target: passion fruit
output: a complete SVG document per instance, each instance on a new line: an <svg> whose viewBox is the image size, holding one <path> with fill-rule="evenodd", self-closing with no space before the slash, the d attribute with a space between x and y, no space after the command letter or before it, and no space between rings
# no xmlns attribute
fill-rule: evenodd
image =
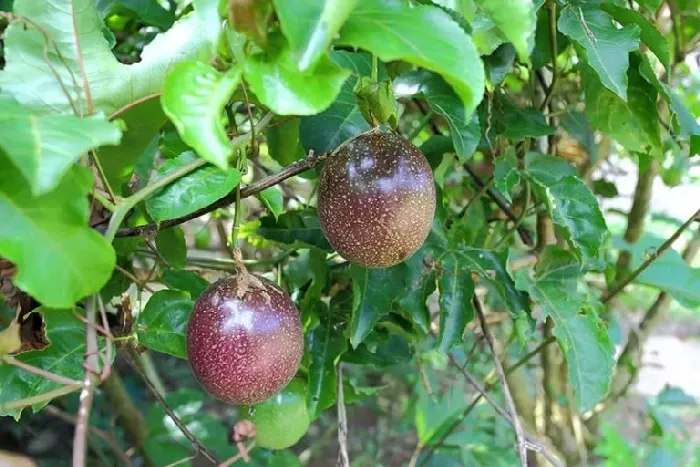
<svg viewBox="0 0 700 467"><path fill-rule="evenodd" d="M186 339L188 360L198 381L211 395L225 402L235 405L249 405L261 402L276 394L285 387L297 372L303 352L303 335L299 312L287 293L271 281L242 271L236 276L223 279L211 285L196 301L188 325Z"/></svg>
<svg viewBox="0 0 700 467"><path fill-rule="evenodd" d="M297 443L308 430L310 423L310 419L306 403L307 384L298 379L293 379L280 393L259 404L249 407L242 407L241 412L242 418L252 421L256 427L255 445L269 449L284 449Z"/></svg>
<svg viewBox="0 0 700 467"><path fill-rule="evenodd" d="M331 245L347 260L368 268L387 268L403 261L419 250L429 233L435 212L436 195L432 171L423 154L406 139L399 135L391 133L370 132L359 136L349 142L328 159L320 175L318 202L318 213L323 231Z"/></svg>

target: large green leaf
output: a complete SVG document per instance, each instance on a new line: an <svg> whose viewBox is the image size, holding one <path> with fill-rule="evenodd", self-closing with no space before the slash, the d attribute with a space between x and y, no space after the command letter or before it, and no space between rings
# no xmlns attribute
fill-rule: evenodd
<svg viewBox="0 0 700 467"><path fill-rule="evenodd" d="M188 61L177 64L165 79L164 91L161 100L164 111L173 122L184 142L193 148L199 156L223 170L228 169L228 160L234 151L222 122L222 112L231 95L240 82L240 70L235 67L224 73L219 72L213 67L201 62Z"/></svg>
<svg viewBox="0 0 700 467"><path fill-rule="evenodd" d="M435 399L420 388L414 418L419 444L424 446L444 435L451 425L459 420L467 405L468 404L461 387L454 387L444 394L440 395Z"/></svg>
<svg viewBox="0 0 700 467"><path fill-rule="evenodd" d="M463 103L452 89L439 75L423 70L404 74L394 81L394 88L397 96L409 96L418 93L422 93L430 105L434 112L443 116L448 124L455 151L461 163L466 162L473 154L479 142L481 136L478 119L474 118L465 121L465 109Z"/></svg>
<svg viewBox="0 0 700 467"><path fill-rule="evenodd" d="M119 144L121 133L118 128L101 117L96 116L81 118L69 115L61 116L34 115L11 99L0 97L0 146L29 183L34 195L41 195L54 189L60 182L63 176L85 151L107 144L114 145Z"/></svg>
<svg viewBox="0 0 700 467"><path fill-rule="evenodd" d="M93 181L88 170L76 167L65 176L59 186L49 194L33 198L29 188L18 171L0 154L0 212L0 255L14 262L18 269L13 281L15 285L45 305L57 308L70 308L78 300L99 290L110 278L115 262L115 254L110 244L99 234L88 227L89 207L87 197Z"/></svg>
<svg viewBox="0 0 700 467"><path fill-rule="evenodd" d="M211 285L208 281L195 272L184 270L177 271L167 270L162 273L160 280L169 288L184 291L189 293L192 299L196 299Z"/></svg>
<svg viewBox="0 0 700 467"><path fill-rule="evenodd" d="M639 12L629 8L617 6L609 4L604 4L600 7L611 15L616 21L623 25L636 24L640 29L640 35L641 39L657 57L668 71L670 68L670 62L671 54L669 44L665 37L659 32L655 26L651 23Z"/></svg>
<svg viewBox="0 0 700 467"><path fill-rule="evenodd" d="M538 153L531 153L526 156L526 171L533 181L543 189L554 223L561 228L570 244L584 261L594 258L603 242L607 232L607 227L596 198L585 183L578 175L575 169L563 159Z"/></svg>
<svg viewBox="0 0 700 467"><path fill-rule="evenodd" d="M349 328L350 342L353 348L357 347L368 335L381 316L390 312L395 301L399 299L404 292L405 265L400 264L388 269L367 269L354 265L350 265L350 274L353 279L353 312Z"/></svg>
<svg viewBox="0 0 700 467"><path fill-rule="evenodd" d="M215 54L219 37L222 27L222 21L219 15L218 7L221 2L218 0L193 0L192 3L200 24L200 30L209 43L210 50Z"/></svg>
<svg viewBox="0 0 700 467"><path fill-rule="evenodd" d="M45 333L50 345L42 350L36 350L22 353L16 356L19 361L70 379L81 380L84 374L83 363L86 350L85 345L85 324L70 310L61 310L41 307L33 311L42 315L45 326ZM61 387L61 384L47 379L39 375L27 372L9 364L0 363L0 406L6 403L29 397L38 396ZM22 410L14 410L8 411L0 410L0 415L10 415L18 419ZM51 401L47 400L32 406L34 412L38 411Z"/></svg>
<svg viewBox="0 0 700 467"><path fill-rule="evenodd" d="M160 230L156 238L156 247L161 256L167 263L171 267L177 270L184 268L186 264L186 260L187 246L184 231L179 227L173 227L168 229Z"/></svg>
<svg viewBox="0 0 700 467"><path fill-rule="evenodd" d="M307 405L312 419L317 418L324 410L333 405L336 399L337 376L335 367L341 355L347 348L347 340L342 331L342 327L332 321L329 315L327 306L319 302L320 312L326 315L317 327L307 334L307 345L308 351L311 356L311 362L309 366L309 387L307 397Z"/></svg>
<svg viewBox="0 0 700 467"><path fill-rule="evenodd" d="M325 53L331 41L359 0L327 0L307 2L297 2L290 0L274 0L275 8L283 31L289 42L300 71L305 71L313 67L316 63Z"/></svg>
<svg viewBox="0 0 700 467"><path fill-rule="evenodd" d="M158 224L164 220L184 216L208 205L230 193L240 183L241 175L239 170L232 167L224 171L210 165L196 170L168 185L146 200L146 211ZM196 159L195 153L187 150L176 158L166 161L157 171L158 177L162 177Z"/></svg>
<svg viewBox="0 0 700 467"><path fill-rule="evenodd" d="M535 6L533 0L476 0L476 3L485 13L498 27L504 36L512 43L516 50L521 61L528 62L531 50L534 44L534 37L536 22Z"/></svg>
<svg viewBox="0 0 700 467"><path fill-rule="evenodd" d="M326 55L321 57L315 67L303 73L299 72L294 56L287 45L278 45L270 49L267 53L254 55L246 62L244 67L245 77L253 91L261 102L279 115L311 115L316 114L328 108L337 97L343 84L349 76L349 72L341 68Z"/></svg>
<svg viewBox="0 0 700 467"><path fill-rule="evenodd" d="M305 153L300 141L300 118L294 118L284 117L283 119L274 122L265 129L265 136L269 155L281 165L286 166L304 157Z"/></svg>
<svg viewBox="0 0 700 467"><path fill-rule="evenodd" d="M5 67L0 76L0 90L14 97L32 113L75 113L82 115L89 113L88 98L84 88L88 87L92 110L110 115L125 106L147 96L161 92L165 75L173 63L189 58L211 59L211 53L195 16L191 14L177 22L166 32L158 35L141 53L141 61L132 65L120 64L113 54L103 34L103 22L92 0L57 0L50 2L38 2L34 0L16 0L14 7L14 13L30 20L50 36L52 42L47 45L44 35L35 27L26 27L24 23L14 22L5 31ZM49 63L45 60L44 53L48 56Z"/></svg>
<svg viewBox="0 0 700 467"><path fill-rule="evenodd" d="M639 58L632 53L630 66L627 74L629 83L627 103L612 91L603 86L598 76L591 67L584 64L582 68L582 75L585 93L586 113L592 125L599 130L608 134L629 150L646 152L648 145L660 149L659 116L656 104L657 90L643 78L639 71Z"/></svg>
<svg viewBox="0 0 700 467"><path fill-rule="evenodd" d="M163 290L155 293L148 301L139 318L137 326L137 335L140 343L156 351L165 353L186 360L186 333L187 325L193 306L193 302L188 292L169 290Z"/></svg>
<svg viewBox="0 0 700 467"><path fill-rule="evenodd" d="M440 352L446 352L463 341L463 336L466 325L473 319L474 311L472 304L472 299L474 291L474 284L471 278L471 271L465 268L460 260L460 256L454 253L450 253L443 257L441 264L443 269L441 276L438 282L440 314L440 330L438 340L438 344Z"/></svg>
<svg viewBox="0 0 700 467"><path fill-rule="evenodd" d="M159 99L154 96L128 108L123 112L112 116L112 120L118 119L125 128L120 146L102 147L98 153L98 156L108 181L117 194L121 193L120 189L124 183L129 181L139 159L144 153L153 140L157 137L159 129L166 123L167 118L162 109ZM142 186L148 182L147 178L140 180Z"/></svg>
<svg viewBox="0 0 700 467"><path fill-rule="evenodd" d="M331 55L332 60L343 68L351 71L351 77L345 81L340 92L330 107L320 114L301 118L300 127L300 139L303 146L306 150L313 150L318 154L332 151L344 141L353 136L370 128L359 110L353 90L359 76L371 76L371 56L367 53L356 53L344 51L334 51ZM379 62L378 69L378 80L384 80L387 76L384 65Z"/></svg>
<svg viewBox="0 0 700 467"><path fill-rule="evenodd" d="M256 234L264 238L292 246L296 248L303 247L316 247L328 251L333 251L333 250L322 232L319 220L315 209L308 209L297 211L289 211L276 218L273 216L266 216L260 220L260 225L256 230Z"/></svg>
<svg viewBox="0 0 700 467"><path fill-rule="evenodd" d="M537 137L550 135L555 133L556 129L547 124L545 117L540 110L533 107L521 107L506 96L496 93L489 113L488 102L483 102L479 109L479 114L482 128L492 128L488 135L490 140L494 141L498 135L502 135L517 142L528 137Z"/></svg>
<svg viewBox="0 0 700 467"><path fill-rule="evenodd" d="M553 332L566 357L569 379L575 391L578 408L582 413L591 409L606 395L613 370L614 360L614 347L602 322L596 314L592 305L587 303L584 295L577 291L577 281L580 275L580 265L572 253L554 246L549 246L544 251L533 275L530 270L515 270L516 285L519 289L527 292L540 307L543 319L552 319L555 325Z"/></svg>
<svg viewBox="0 0 700 467"><path fill-rule="evenodd" d="M513 189L520 184L521 176L518 167L518 160L515 152L515 148L509 146L504 155L495 159L494 168L494 185L503 195L508 202L512 202L511 195Z"/></svg>
<svg viewBox="0 0 700 467"><path fill-rule="evenodd" d="M375 54L384 62L403 60L423 67L440 74L453 88L463 101L465 108L465 118L469 117L482 99L485 84L483 64L470 37L445 11L431 6L423 6L411 7L407 2L400 0L363 0L353 11L340 32L339 43L362 48Z"/></svg>
<svg viewBox="0 0 700 467"><path fill-rule="evenodd" d="M613 18L603 11L592 5L581 6L577 5L569 5L562 10L558 23L558 29L572 40L585 49L585 58L597 73L603 85L623 99L627 101L627 70L629 66L628 53L638 49L639 45L640 31L639 26L631 24L618 29L613 23Z"/></svg>

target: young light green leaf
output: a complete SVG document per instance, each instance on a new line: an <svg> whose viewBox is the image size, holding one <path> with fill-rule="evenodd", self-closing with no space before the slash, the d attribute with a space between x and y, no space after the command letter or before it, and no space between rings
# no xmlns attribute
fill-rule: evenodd
<svg viewBox="0 0 700 467"><path fill-rule="evenodd" d="M228 169L228 159L234 153L222 122L222 113L226 104L240 81L240 70L234 67L223 74L205 63L188 61L177 64L165 78L164 90L161 100L164 111L174 124L183 140L196 151L199 156L223 170Z"/></svg>
<svg viewBox="0 0 700 467"><path fill-rule="evenodd" d="M147 149L149 145L158 134L159 129L166 123L167 118L162 109L158 96L154 96L135 105L116 115L111 116L112 120L118 120L126 127L120 146L109 146L101 148L97 155L103 168L106 178L117 194L121 193L121 188L124 183L129 181L139 159ZM140 179L141 187L149 181L146 179Z"/></svg>
<svg viewBox="0 0 700 467"><path fill-rule="evenodd" d="M340 357L347 349L347 340L342 331L342 327L336 326L329 317L321 320L320 325L307 334L307 347L311 357L311 362L309 366L309 385L307 397L307 404L311 418L315 419L326 409L335 403L337 378L335 367ZM318 306L322 308L319 314L328 316L328 310L325 304L318 302Z"/></svg>
<svg viewBox="0 0 700 467"><path fill-rule="evenodd" d="M504 155L495 159L494 168L494 185L503 195L508 202L512 202L511 195L513 189L520 184L521 178L518 168L518 161L515 152L515 147L508 147Z"/></svg>
<svg viewBox="0 0 700 467"><path fill-rule="evenodd" d="M473 319L474 311L472 304L472 299L474 291L474 284L471 278L471 271L465 268L458 255L451 253L444 256L441 263L443 268L442 274L438 282L440 313L440 330L438 340L439 352L446 352L463 341L464 330L467 324Z"/></svg>
<svg viewBox="0 0 700 467"><path fill-rule="evenodd" d="M534 38L536 23L536 17L535 6L532 0L476 0L476 3L485 13L498 27L502 33L513 45L521 61L525 62L529 62L530 52L534 44Z"/></svg>
<svg viewBox="0 0 700 467"><path fill-rule="evenodd" d="M602 84L620 97L623 101L627 101L627 70L629 66L628 53L638 49L640 36L639 26L632 24L619 29L614 24L611 16L594 6L567 5L562 11L558 21L558 29L586 50L585 58L599 76Z"/></svg>
<svg viewBox="0 0 700 467"><path fill-rule="evenodd" d="M168 185L146 200L146 209L149 215L157 222L188 215L208 205L232 192L239 183L242 175L238 169L231 167L224 171L209 165L198 169ZM196 155L190 151L186 151L174 159L167 160L157 171L157 177L162 177L196 159Z"/></svg>
<svg viewBox="0 0 700 467"><path fill-rule="evenodd" d="M303 146L306 150L313 150L318 154L332 151L344 141L353 136L370 128L359 109L353 91L356 83L360 76L371 76L371 55L367 53L356 53L344 51L333 51L330 58L340 66L351 71L351 77L345 81L340 92L330 107L320 114L301 118L300 126L300 139ZM378 79L383 80L387 78L386 70L383 64L378 63Z"/></svg>
<svg viewBox="0 0 700 467"><path fill-rule="evenodd" d="M610 4L602 4L601 8L612 16L614 20L623 25L636 24L640 29L640 37L642 42L646 44L664 66L667 71L670 69L670 62L671 54L669 44L665 37L661 34L655 26L651 23L639 12L630 8L622 7Z"/></svg>
<svg viewBox="0 0 700 467"><path fill-rule="evenodd" d="M174 227L160 230L156 239L156 247L161 256L168 262L169 266L177 270L184 268L186 264L186 255L187 251L184 231L179 227Z"/></svg>
<svg viewBox="0 0 700 467"><path fill-rule="evenodd" d="M219 16L218 7L221 2L218 0L193 0L193 6L200 24L200 30L209 43L212 53L215 53L218 42L219 35L222 27L222 21Z"/></svg>
<svg viewBox="0 0 700 467"><path fill-rule="evenodd" d="M351 265L349 269L353 280L353 310L349 330L351 344L354 349L365 339L381 316L389 313L393 305L404 293L403 287L405 278L405 268L403 263L388 269L367 269L357 266Z"/></svg>
<svg viewBox="0 0 700 467"><path fill-rule="evenodd" d="M193 302L188 292L169 290L163 290L157 292L150 298L140 316L137 325L137 335L140 343L158 352L162 352L186 360L186 333L187 325L193 306Z"/></svg>
<svg viewBox="0 0 700 467"><path fill-rule="evenodd" d="M542 188L545 194L547 204L551 212L553 222L560 228L571 245L584 262L594 258L603 242L607 232L607 227L596 198L587 186L576 173L575 169L564 160L556 157L537 153L529 153L525 160L526 172L531 179Z"/></svg>
<svg viewBox="0 0 700 467"><path fill-rule="evenodd" d="M394 81L394 88L397 96L409 96L421 93L429 103L433 111L444 117L449 127L455 150L461 163L466 162L473 154L481 138L479 123L477 118L465 119L465 109L461 100L448 84L437 74L423 70L406 73L400 76Z"/></svg>
<svg viewBox="0 0 700 467"><path fill-rule="evenodd" d="M45 305L57 308L70 308L78 300L99 290L110 278L115 262L115 251L104 238L88 226L89 210L87 195L91 189L93 180L88 170L76 167L66 174L58 187L51 192L40 197L33 197L21 175L0 152L0 211L0 255L17 264L17 273L13 280L15 285Z"/></svg>
<svg viewBox="0 0 700 467"><path fill-rule="evenodd" d="M9 97L0 97L0 146L29 183L33 194L37 196L49 192L59 184L63 176L78 159L88 150L104 145L118 145L122 134L117 127L100 116L80 118L70 115L58 116L36 115L31 113Z"/></svg>
<svg viewBox="0 0 700 467"><path fill-rule="evenodd" d="M554 246L548 246L544 251L532 276L530 270L518 270L514 272L517 287L530 295L541 308L542 317L552 319L555 325L553 332L566 357L569 379L574 388L579 412L585 412L593 408L606 394L612 375L614 360L614 347L602 322L596 314L592 305L587 304L584 295L577 291L577 280L580 274L580 265L572 253Z"/></svg>
<svg viewBox="0 0 700 467"><path fill-rule="evenodd" d="M274 0L275 8L282 30L286 36L298 64L298 69L303 72L311 69L325 53L331 41L359 0L327 0L308 2L297 2L289 0Z"/></svg>
<svg viewBox="0 0 700 467"><path fill-rule="evenodd" d="M465 109L465 119L471 116L482 98L485 84L483 64L470 37L446 12L432 6L422 6L412 7L400 0L363 0L353 11L340 32L338 43L362 48L375 54L384 62L403 60L423 67L440 74L452 87L463 102ZM435 40L441 38L438 47Z"/></svg>
<svg viewBox="0 0 700 467"><path fill-rule="evenodd" d="M85 325L71 310L40 307L32 312L41 314L45 325L44 330L50 345L44 349L24 352L15 356L18 361L70 379L79 380L83 377L83 359L86 351L85 344ZM41 395L58 388L62 384L47 379L42 376L30 373L8 364L0 363L0 407L6 403L22 399ZM19 420L22 410L0 410L0 416L10 415ZM33 412L37 412L51 401L47 400L32 406ZM100 339L100 346L104 345L104 341Z"/></svg>
<svg viewBox="0 0 700 467"><path fill-rule="evenodd" d="M200 275L194 272L186 270L175 271L171 270L165 270L160 277L160 281L165 284L168 288L183 291L189 293L191 298L195 300L210 286L210 283Z"/></svg>
<svg viewBox="0 0 700 467"><path fill-rule="evenodd" d="M31 21L36 27L27 27L21 22L12 22L5 32L5 67L0 76L0 89L13 97L31 112L37 114L69 114L84 115L95 113L110 115L129 104L147 96L162 92L163 78L173 63L186 59L210 59L212 55L195 15L190 15L176 22L167 32L159 34L143 49L140 62L130 65L119 63L103 34L103 22L92 0L57 0L50 2L38 2L34 0L17 0L14 5L14 13ZM48 33L50 43L46 43L47 39L41 31ZM89 86L89 97L85 90Z"/></svg>
<svg viewBox="0 0 700 467"><path fill-rule="evenodd" d="M245 77L254 93L262 103L279 115L311 115L316 114L328 108L338 95L343 84L349 76L349 72L339 67L326 55L322 56L314 68L303 73L299 72L291 50L285 45L280 45L263 54L257 54L251 57L245 64L244 69Z"/></svg>
<svg viewBox="0 0 700 467"><path fill-rule="evenodd" d="M280 186L273 186L258 193L259 197L270 213L277 219L284 209L284 196Z"/></svg>

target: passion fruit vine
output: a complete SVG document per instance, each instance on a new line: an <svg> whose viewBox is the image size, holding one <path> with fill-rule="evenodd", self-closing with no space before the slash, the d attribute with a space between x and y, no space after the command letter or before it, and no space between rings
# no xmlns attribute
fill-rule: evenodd
<svg viewBox="0 0 700 467"><path fill-rule="evenodd" d="M251 274L243 269L236 276L220 280L209 287L196 301L189 321L186 335L188 360L197 379L208 392L218 399L234 405L252 405L263 401L276 394L287 385L297 372L303 352L303 334L298 310L287 294L271 281Z"/></svg>
<svg viewBox="0 0 700 467"><path fill-rule="evenodd" d="M356 137L330 157L321 173L318 198L318 212L322 228L331 245L345 258L352 262L368 268L384 268L392 266L408 258L420 248L429 233L435 210L436 197L432 170L422 153L406 139L399 135L391 133L370 132Z"/></svg>

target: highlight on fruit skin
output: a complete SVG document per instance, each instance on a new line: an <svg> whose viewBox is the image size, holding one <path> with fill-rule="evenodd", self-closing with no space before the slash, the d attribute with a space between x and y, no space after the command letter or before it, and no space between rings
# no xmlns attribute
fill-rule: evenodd
<svg viewBox="0 0 700 467"><path fill-rule="evenodd" d="M435 211L436 195L432 171L422 152L400 135L373 131L361 135L351 140L328 159L320 175L318 202L318 213L323 231L332 246L345 258L354 263L369 268L387 268L403 261L415 253L422 245L430 231Z"/></svg>
<svg viewBox="0 0 700 467"><path fill-rule="evenodd" d="M256 427L255 445L261 447L269 449L284 449L297 443L309 429L310 419L306 403L307 385L303 380L295 378L278 394L259 404L249 407L241 407L239 413L242 418L252 421Z"/></svg>
<svg viewBox="0 0 700 467"><path fill-rule="evenodd" d="M223 279L213 284L196 300L188 325L186 336L187 354L190 365L199 383L215 398L234 405L249 405L261 402L276 394L285 387L297 372L303 353L304 342L299 312L287 293L272 282L261 277L239 272L236 276Z"/></svg>

